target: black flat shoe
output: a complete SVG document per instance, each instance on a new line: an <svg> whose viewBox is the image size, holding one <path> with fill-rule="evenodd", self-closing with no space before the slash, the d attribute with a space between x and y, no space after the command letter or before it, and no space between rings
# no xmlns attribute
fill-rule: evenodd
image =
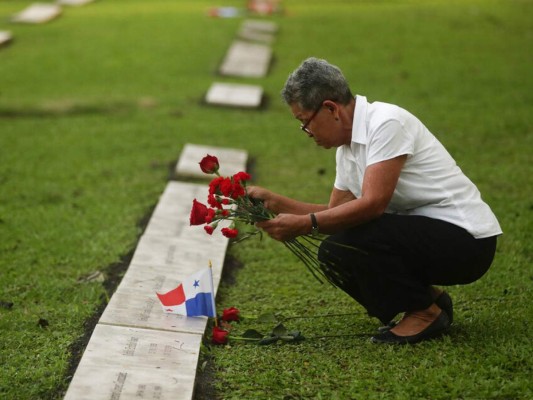
<svg viewBox="0 0 533 400"><path fill-rule="evenodd" d="M438 317L425 329L417 334L409 336L399 336L388 330L372 337L371 340L374 343L397 344L412 344L439 337L446 332L450 325L449 319L445 311L441 311Z"/></svg>
<svg viewBox="0 0 533 400"><path fill-rule="evenodd" d="M444 291L435 299L435 304L444 311L445 311L448 317L450 325L453 321L453 305L452 300L448 293Z"/></svg>

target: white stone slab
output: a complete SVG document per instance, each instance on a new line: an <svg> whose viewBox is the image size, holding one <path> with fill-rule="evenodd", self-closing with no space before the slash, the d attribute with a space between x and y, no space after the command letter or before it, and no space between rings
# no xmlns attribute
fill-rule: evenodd
<svg viewBox="0 0 533 400"><path fill-rule="evenodd" d="M241 39L254 42L258 42L266 44L272 44L275 38L273 34L267 32L263 32L245 28L241 28L237 35Z"/></svg>
<svg viewBox="0 0 533 400"><path fill-rule="evenodd" d="M4 45L8 43L12 40L12 33L9 31L0 31L0 46Z"/></svg>
<svg viewBox="0 0 533 400"><path fill-rule="evenodd" d="M199 161L208 154L218 157L220 167L219 173L223 176L230 176L241 171L245 171L248 154L245 150L230 148L226 148L207 146L192 144L186 144L183 149L177 164L176 169L177 175L187 177L194 177L212 180L215 176L203 173L199 166ZM207 193L198 199L198 201L205 202L199 199L206 199Z"/></svg>
<svg viewBox="0 0 533 400"><path fill-rule="evenodd" d="M220 74L227 76L250 77L263 77L267 74L272 55L272 49L267 45L255 43L249 43L241 41L234 41L228 51L219 70Z"/></svg>
<svg viewBox="0 0 533 400"><path fill-rule="evenodd" d="M134 327L164 331L184 332L202 335L205 330L207 322L207 317L189 317L164 313L158 298L155 294L143 294L132 291L124 290L117 290L113 295L99 321L100 324L120 326Z"/></svg>
<svg viewBox="0 0 533 400"><path fill-rule="evenodd" d="M67 392L65 400L132 399L191 399L193 394L196 368L198 361L201 335L147 330L133 328L109 326L98 324L95 329Z"/></svg>
<svg viewBox="0 0 533 400"><path fill-rule="evenodd" d="M205 240L198 241L179 238L174 238L162 236L143 235L138 244L130 264L158 267L170 272L178 270L193 268L197 270L209 266L209 260L220 269L227 247L228 239L221 235L217 237L207 235L204 231Z"/></svg>
<svg viewBox="0 0 533 400"><path fill-rule="evenodd" d="M213 83L207 92L205 100L209 104L235 107L256 108L260 106L263 94L263 87L256 85L237 84L227 83Z"/></svg>
<svg viewBox="0 0 533 400"><path fill-rule="evenodd" d="M241 28L248 30L252 30L258 32L268 33L273 34L277 33L278 29L278 25L275 22L259 20L246 20L242 22Z"/></svg>
<svg viewBox="0 0 533 400"><path fill-rule="evenodd" d="M82 6L90 3L94 1L95 0L57 0L56 3L60 5L71 6Z"/></svg>
<svg viewBox="0 0 533 400"><path fill-rule="evenodd" d="M188 277L203 268L196 266L189 266L169 271L163 268L157 267L136 265L132 264L125 275L116 291L125 294L134 294L151 297L155 296L155 293L165 293L175 288ZM216 294L221 278L221 268L214 268L220 264L214 262L213 273L213 281L215 293Z"/></svg>
<svg viewBox="0 0 533 400"><path fill-rule="evenodd" d="M165 236L171 238L181 238L208 243L212 246L217 246L217 244L221 244L225 247L227 243L222 243L223 238L219 234L207 235L202 226L190 226L190 213L194 198L206 205L209 186L182 182L171 181L167 185L149 221L145 230L144 235L151 236ZM229 223L219 223L219 228L229 225Z"/></svg>
<svg viewBox="0 0 533 400"><path fill-rule="evenodd" d="M13 16L11 20L13 22L33 24L38 24L47 22L61 15L62 10L60 6L56 4L42 3L34 3L19 13Z"/></svg>

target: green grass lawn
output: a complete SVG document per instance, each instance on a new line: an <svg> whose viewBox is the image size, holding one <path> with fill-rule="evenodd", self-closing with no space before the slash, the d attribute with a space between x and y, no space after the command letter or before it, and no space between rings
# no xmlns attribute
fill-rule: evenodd
<svg viewBox="0 0 533 400"><path fill-rule="evenodd" d="M85 333L85 325L107 303L109 282L84 282L82 278L98 270L109 274L132 252L142 231L142 223L157 202L185 142L245 148L254 160L254 182L303 200L327 202L334 175L334 152L318 149L298 130L298 125L278 96L287 75L305 58L314 54L342 67L354 91L375 100L397 103L417 115L444 143L499 217L503 230L494 265L486 276L470 286L448 288L455 302L457 317L450 335L442 340L403 348L371 345L369 338L378 324L364 314L363 309L340 291L316 282L299 262L276 241L251 239L229 248L241 265L219 289L218 308L236 306L247 316L275 310L287 317L348 313L344 316L285 320L287 328L300 330L308 339L296 345L280 344L263 347L240 343L205 349L202 360L207 362L198 379L214 384L215 399L415 399L532 399L532 209L532 88L533 2L524 0L284 1L286 14L271 18L280 25L271 72L265 79L236 80L216 76L216 70L242 20L207 18L210 6L244 5L244 1L160 0L102 0L81 8L67 8L59 19L41 26L11 25L7 18L31 2L8 0L0 2L0 30L12 30L14 42L0 51L0 399L60 399L69 383L73 349ZM269 97L267 109L258 111L232 110L203 106L202 96L214 81L261 83ZM272 326L247 319L237 326L236 334L252 327L267 332ZM339 334L354 335L323 339L313 337Z"/></svg>

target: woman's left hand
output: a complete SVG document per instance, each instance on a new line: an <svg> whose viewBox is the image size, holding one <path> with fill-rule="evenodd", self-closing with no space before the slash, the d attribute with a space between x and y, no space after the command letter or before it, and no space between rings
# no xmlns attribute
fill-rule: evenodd
<svg viewBox="0 0 533 400"><path fill-rule="evenodd" d="M274 218L269 220L256 223L256 226L264 230L270 236L274 239L280 241L287 241L293 239L298 236L310 233L311 229L311 223L309 215L279 214Z"/></svg>

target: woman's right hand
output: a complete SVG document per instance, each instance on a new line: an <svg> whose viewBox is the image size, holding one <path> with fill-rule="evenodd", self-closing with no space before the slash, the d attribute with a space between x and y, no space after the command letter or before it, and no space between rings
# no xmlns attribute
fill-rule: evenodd
<svg viewBox="0 0 533 400"><path fill-rule="evenodd" d="M274 193L262 187L258 186L248 186L246 189L247 193L250 197L258 200L262 200L264 205L268 210L273 211L273 201Z"/></svg>

